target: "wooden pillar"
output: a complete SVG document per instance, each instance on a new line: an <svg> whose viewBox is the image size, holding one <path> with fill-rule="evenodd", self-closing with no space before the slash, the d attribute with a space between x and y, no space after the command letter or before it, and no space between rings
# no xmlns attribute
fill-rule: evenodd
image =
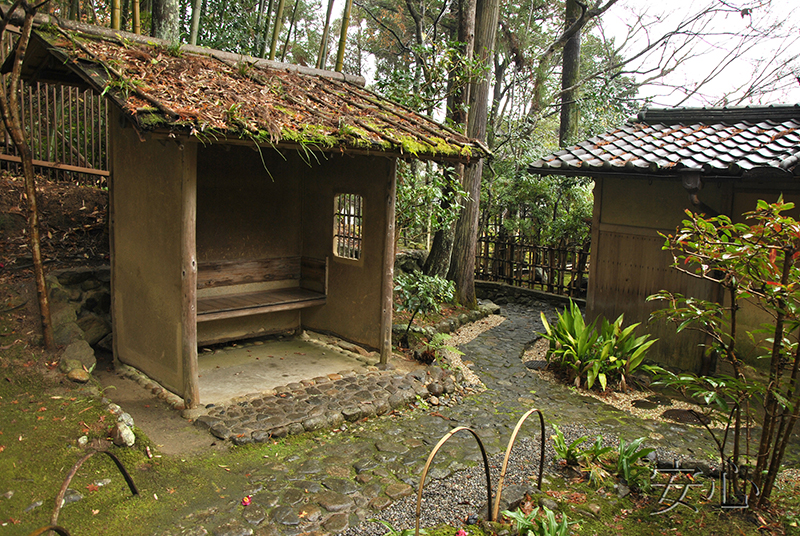
<svg viewBox="0 0 800 536"><path fill-rule="evenodd" d="M600 247L600 232L602 209L602 197L603 179L598 177L594 178L593 201L593 215L591 231L591 237L590 254L591 258L588 277L586 317L589 322L597 316L596 292L597 274L601 256Z"/></svg>
<svg viewBox="0 0 800 536"><path fill-rule="evenodd" d="M189 142L181 145L183 158L182 175L182 215L181 219L182 237L181 295L182 299L182 359L183 381L183 397L187 410L196 407L199 401L197 350L196 297L197 279L196 234L197 144Z"/></svg>
<svg viewBox="0 0 800 536"><path fill-rule="evenodd" d="M394 249L395 221L396 177L396 159L392 159L389 164L388 183L386 192L385 213L386 226L385 231L382 291L381 326L380 331L380 363L384 365L388 363L389 358L392 354L392 332L393 290L393 273L395 253Z"/></svg>

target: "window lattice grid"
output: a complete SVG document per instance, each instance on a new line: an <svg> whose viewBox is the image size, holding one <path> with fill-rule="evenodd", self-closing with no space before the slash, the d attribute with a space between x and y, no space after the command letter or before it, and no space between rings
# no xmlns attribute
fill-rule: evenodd
<svg viewBox="0 0 800 536"><path fill-rule="evenodd" d="M335 254L339 257L358 260L361 256L363 235L362 225L363 221L363 197L356 194L339 194L336 201L334 247Z"/></svg>

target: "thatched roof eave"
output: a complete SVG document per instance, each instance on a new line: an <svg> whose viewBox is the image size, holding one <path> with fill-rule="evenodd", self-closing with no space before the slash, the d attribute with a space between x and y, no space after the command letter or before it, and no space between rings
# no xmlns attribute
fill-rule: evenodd
<svg viewBox="0 0 800 536"><path fill-rule="evenodd" d="M239 139L265 146L288 147L354 154L371 154L447 162L473 162L490 153L484 145L426 117L370 91L340 73L284 68L240 56L235 62L230 54L204 49L201 54L194 51L197 47L165 47L164 43L120 32L109 35L108 31L88 33L65 29L60 26L41 26L34 33L22 74L31 80L44 78L89 88L108 97L138 131L183 134L214 143Z"/></svg>

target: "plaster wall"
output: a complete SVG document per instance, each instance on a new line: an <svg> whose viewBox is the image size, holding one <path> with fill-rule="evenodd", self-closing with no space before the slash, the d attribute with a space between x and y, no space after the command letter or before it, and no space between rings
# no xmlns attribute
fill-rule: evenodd
<svg viewBox="0 0 800 536"><path fill-rule="evenodd" d="M149 137L142 143L132 128L120 128L118 118L114 117L110 124L115 126L111 132L112 177L111 188L112 278L112 310L116 358L143 371L177 394L184 393L184 365L182 353L185 325L181 274L185 233L183 196L194 194L186 191L185 178L189 178L189 189L193 186L196 146L191 143L180 145L171 140L155 140Z"/></svg>
<svg viewBox="0 0 800 536"><path fill-rule="evenodd" d="M324 307L302 310L303 326L315 330L332 332L344 338L379 349L381 343L380 332L385 248L394 246L387 243L386 207L393 176L393 161L383 157L355 157L332 155L326 157L323 165L308 166L302 180L303 204L303 254L312 257L329 257L328 302ZM333 253L334 217L334 197L344 193L357 194L363 196L363 245L361 259L354 260L338 257Z"/></svg>
<svg viewBox="0 0 800 536"><path fill-rule="evenodd" d="M685 211L694 209L680 179L670 180L661 180L604 178L602 182L602 194L603 204L601 218L601 224L622 225L665 231L673 231L685 217ZM705 185L699 196L709 206L721 212L725 212L725 197L728 189L724 183L711 183Z"/></svg>
<svg viewBox="0 0 800 536"><path fill-rule="evenodd" d="M272 149L262 148L262 155L252 146L214 144L200 147L198 153L197 236L197 253L199 262L262 259L302 255L300 197L301 178L305 172L304 165L293 157L285 160Z"/></svg>

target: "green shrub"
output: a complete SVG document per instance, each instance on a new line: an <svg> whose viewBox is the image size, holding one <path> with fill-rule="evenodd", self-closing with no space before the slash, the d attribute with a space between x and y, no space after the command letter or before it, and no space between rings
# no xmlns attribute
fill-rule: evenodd
<svg viewBox="0 0 800 536"><path fill-rule="evenodd" d="M395 291L400 299L400 309L412 313L409 322L402 340L407 344L409 330L417 314L438 311L440 304L452 301L455 293L455 287L453 282L437 276L428 276L418 272L412 272L405 274L400 274L395 277Z"/></svg>
<svg viewBox="0 0 800 536"><path fill-rule="evenodd" d="M612 323L602 318L597 330L597 319L587 326L578 306L571 299L569 308L558 314L558 320L552 327L542 312L541 317L546 332L542 336L550 342L550 349L546 360L558 369L567 373L570 381L578 387L584 384L588 390L597 382L604 391L609 382L618 383L623 391L627 390L630 375L641 366L647 351L657 339L648 340L650 335L635 336L634 332L639 323L623 328L623 314Z"/></svg>
<svg viewBox="0 0 800 536"><path fill-rule="evenodd" d="M614 468L618 477L625 480L630 487L640 489L646 491L650 488L650 478L651 468L636 463L641 459L653 452L654 448L640 448L645 438L639 438L629 442L620 439L618 448L616 464Z"/></svg>

